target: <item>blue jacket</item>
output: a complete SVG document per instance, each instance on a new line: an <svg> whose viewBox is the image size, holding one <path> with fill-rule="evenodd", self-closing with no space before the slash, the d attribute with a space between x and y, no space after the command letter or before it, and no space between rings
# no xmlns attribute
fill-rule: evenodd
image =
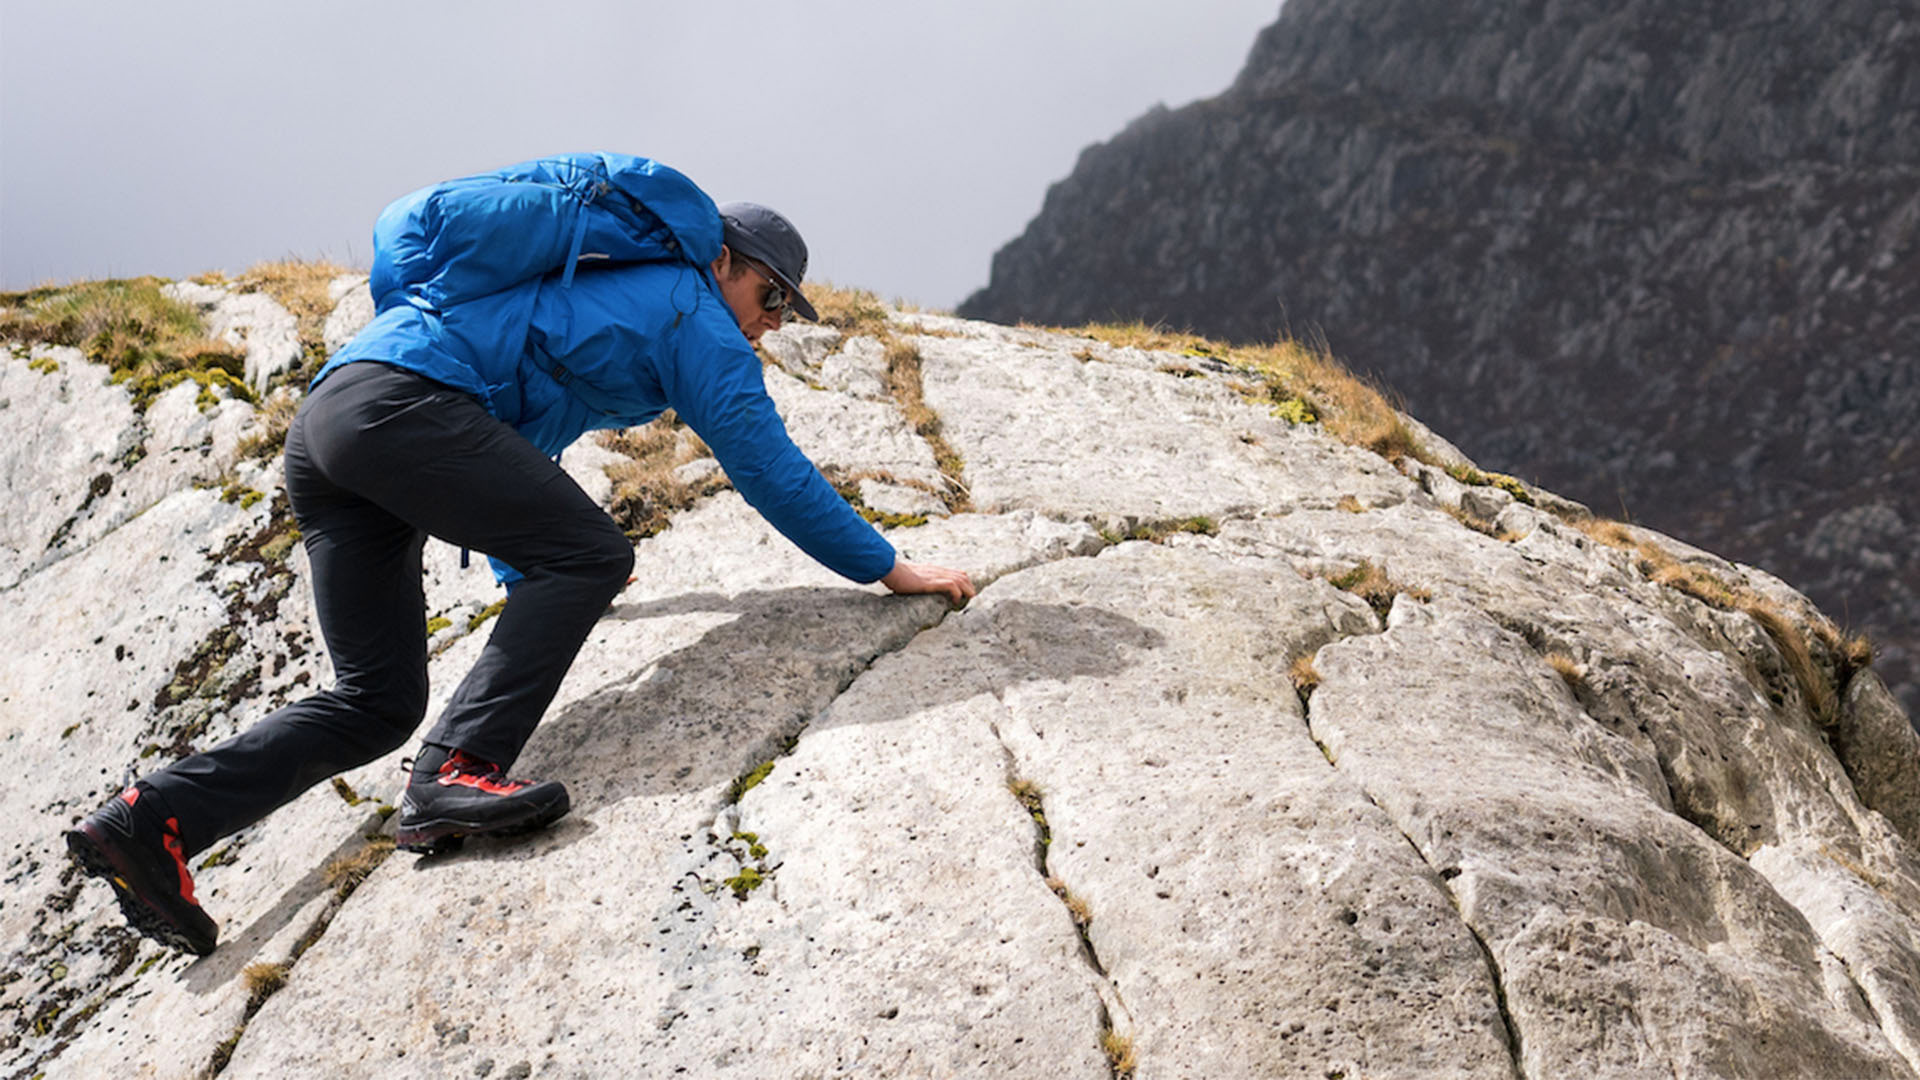
<svg viewBox="0 0 1920 1080"><path fill-rule="evenodd" d="M823 565L857 582L872 582L893 568L893 546L847 504L792 441L765 388L760 364L706 267L679 260L626 265L582 265L565 285L559 272L435 311L403 303L386 308L317 374L314 385L345 364L369 359L399 366L474 395L494 416L513 427L550 457L588 430L641 425L671 407L711 448L737 491L782 534Z"/></svg>

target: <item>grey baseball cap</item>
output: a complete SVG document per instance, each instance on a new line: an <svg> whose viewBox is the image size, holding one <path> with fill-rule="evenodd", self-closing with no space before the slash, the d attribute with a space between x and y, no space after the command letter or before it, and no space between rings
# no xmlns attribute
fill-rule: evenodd
<svg viewBox="0 0 1920 1080"><path fill-rule="evenodd" d="M723 241L730 250L767 265L789 294L792 307L806 319L818 321L818 314L799 288L808 264L808 249L799 233L785 217L767 207L752 202L731 202L718 207L723 223Z"/></svg>

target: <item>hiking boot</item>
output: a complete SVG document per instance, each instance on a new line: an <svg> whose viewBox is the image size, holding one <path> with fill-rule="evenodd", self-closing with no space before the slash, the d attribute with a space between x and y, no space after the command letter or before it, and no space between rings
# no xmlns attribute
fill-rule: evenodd
<svg viewBox="0 0 1920 1080"><path fill-rule="evenodd" d="M198 904L175 818L162 818L146 793L131 785L118 796L65 834L70 854L86 874L105 879L113 889L126 921L138 932L171 947L203 956L215 950L218 927Z"/></svg>
<svg viewBox="0 0 1920 1080"><path fill-rule="evenodd" d="M398 849L424 854L437 854L456 849L466 836L509 836L533 831L548 825L568 812L571 805L565 787L558 781L537 782L508 778L499 767L455 749L432 777L412 776L403 794L395 842Z"/></svg>

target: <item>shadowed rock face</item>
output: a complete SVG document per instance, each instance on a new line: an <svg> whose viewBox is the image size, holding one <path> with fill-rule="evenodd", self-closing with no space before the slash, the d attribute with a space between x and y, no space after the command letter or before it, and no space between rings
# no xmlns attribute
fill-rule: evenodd
<svg viewBox="0 0 1920 1080"><path fill-rule="evenodd" d="M928 521L889 532L906 557L969 568L982 590L967 610L848 584L810 563L724 489L636 545L636 578L603 617L516 771L566 780L575 811L547 833L431 859L380 856L401 774L391 758L324 785L195 859L200 897L223 927L219 950L193 963L128 933L104 890L68 869L58 834L140 770L220 739L329 677L274 464L233 462L256 417L242 401L200 408L184 385L140 415L74 350L0 356L10 495L6 564L19 575L0 598L0 732L11 767L0 810L12 824L0 908L0 1076L188 1075L216 1063L230 1076L1113 1076L1130 1059L1138 1076L1916 1076L1920 1048L1920 741L1873 669L1852 673L1822 642L1820 613L1778 579L1643 530L1632 538L1738 589L1772 621L1659 584L1647 559L1594 541L1549 494L1465 486L1434 467L1388 461L1277 417L1231 365L935 316L893 315L888 334L918 352L921 397L939 419L936 454L888 394L883 343L811 327L768 335L766 381L802 449L862 499L918 498ZM482 647L491 578L436 542L425 562L440 699ZM612 451L582 444L565 457L584 489L607 503ZM1343 591L1363 564L1378 568L1398 594ZM194 485L227 472L249 500Z"/></svg>
<svg viewBox="0 0 1920 1080"><path fill-rule="evenodd" d="M1482 2L1443 6L1399 0L1290 0L1225 95L1175 111L1157 110L1084 154L1024 233L995 256L991 283L961 306L965 316L1062 324L1137 317L1244 341L1322 332L1343 360L1383 378L1427 421L1480 460L1782 574L1883 646L1882 669L1912 709L1920 703L1920 547L1910 540L1920 510L1920 68L1920 4Z"/></svg>

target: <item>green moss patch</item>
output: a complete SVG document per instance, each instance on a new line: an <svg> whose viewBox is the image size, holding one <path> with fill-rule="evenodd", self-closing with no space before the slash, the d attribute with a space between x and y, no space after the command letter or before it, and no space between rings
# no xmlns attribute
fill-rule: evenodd
<svg viewBox="0 0 1920 1080"><path fill-rule="evenodd" d="M163 278L146 277L100 281L0 294L0 339L76 347L92 361L107 365L115 382L128 387L137 409L145 410L158 395L189 379L201 385L201 404L218 401L221 392L249 401L254 398L244 379L244 352L229 344L209 338L197 311L192 306L170 298L162 292Z"/></svg>

